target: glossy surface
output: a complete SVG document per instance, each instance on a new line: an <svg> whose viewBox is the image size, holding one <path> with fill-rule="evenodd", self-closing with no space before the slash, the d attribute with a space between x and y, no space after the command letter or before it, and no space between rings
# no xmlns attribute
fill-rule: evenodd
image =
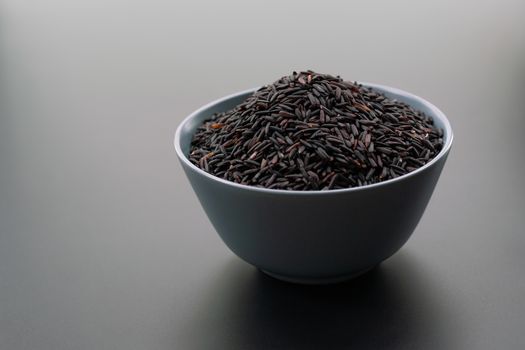
<svg viewBox="0 0 525 350"><path fill-rule="evenodd" d="M453 140L452 129L445 115L429 102L401 90L379 85L365 84L385 94L390 98L402 101L432 117L436 125L444 131L443 149L430 161L422 167L403 176L371 185L347 189L324 191L301 191L271 190L241 185L210 175L192 164L187 157L193 135L197 127L217 112L223 112L244 101L250 92L241 92L214 101L199 109L187 117L176 130L174 141L175 151L194 190L209 219L224 242L235 254L251 264L282 280L308 284L322 284L349 279L359 275L375 266L398 251L411 235L426 207L449 153Z"/></svg>
<svg viewBox="0 0 525 350"><path fill-rule="evenodd" d="M341 2L267 1L249 5L239 1L41 1L5 0L0 2L0 350L73 350L342 349L353 348L422 349L523 349L525 316L525 156L525 42L524 1L419 1ZM189 186L173 150L173 132L183 118L200 106L219 97L278 78L295 68L329 72L350 79L379 82L413 92L439 106L451 120L456 140L431 202L409 242L375 271L343 286L303 287L274 281L232 255L215 233ZM279 57L268 54L269 47L281 50Z"/></svg>

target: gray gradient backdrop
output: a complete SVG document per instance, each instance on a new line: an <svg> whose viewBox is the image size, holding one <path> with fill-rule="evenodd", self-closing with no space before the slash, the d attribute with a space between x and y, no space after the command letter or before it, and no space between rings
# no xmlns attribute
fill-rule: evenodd
<svg viewBox="0 0 525 350"><path fill-rule="evenodd" d="M314 3L285 1L50 1L0 0L0 349L70 350L75 349L343 349L350 348L427 349L524 349L525 296L525 154L525 3L521 1L319 1ZM426 213L409 243L378 269L353 283L329 287L302 287L273 281L233 256L217 237L186 181L172 149L172 135L178 123L190 112L215 98L271 81L295 69L308 69L342 75L345 79L375 82L402 88L431 100L450 117L456 138L449 160Z"/></svg>

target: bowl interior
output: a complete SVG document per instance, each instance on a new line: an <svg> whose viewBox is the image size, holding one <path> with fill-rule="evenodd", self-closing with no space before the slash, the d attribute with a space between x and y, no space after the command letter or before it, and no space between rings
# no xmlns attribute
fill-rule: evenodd
<svg viewBox="0 0 525 350"><path fill-rule="evenodd" d="M191 167L207 176L214 177L206 173L192 164L188 158L192 138L196 130L204 121L208 119L215 113L223 112L233 108L244 101L250 94L257 90L256 88L233 94L212 102L206 105L194 112L185 119L183 121L176 131L174 141L176 150L181 160ZM444 136L444 145L441 151L429 162L422 167L410 173L401 176L395 179L384 181L380 183L348 189L334 190L329 192L354 190L382 184L404 178L429 166L445 155L449 150L452 144L453 136L451 126L445 115L435 106L429 102L417 96L398 89L376 84L368 83L362 83L362 85L373 88L383 93L389 98L398 100L408 104L414 108L423 112L427 115L432 117L436 126L443 129ZM235 186L245 187L246 186L216 178L222 182L225 181ZM317 191L301 191L304 192L319 192ZM280 190L266 190L269 191L282 191ZM285 191L288 192L298 192L296 191Z"/></svg>
<svg viewBox="0 0 525 350"><path fill-rule="evenodd" d="M445 115L435 106L429 102L417 96L398 89L370 83L363 83L364 86L371 87L381 92L390 99L394 99L405 103L411 106L415 109L423 112L427 115L432 117L436 126L444 130L444 145L443 149L448 148L452 140L452 132L450 124ZM440 155L438 154L436 158Z"/></svg>
<svg viewBox="0 0 525 350"><path fill-rule="evenodd" d="M184 120L177 131L179 138L178 142L176 141L175 147L179 146L185 158L189 156L191 141L193 136L197 128L206 120L212 117L212 114L224 112L233 108L244 101L248 96L257 89L251 89L242 92L227 96L211 103L201 108L193 113Z"/></svg>

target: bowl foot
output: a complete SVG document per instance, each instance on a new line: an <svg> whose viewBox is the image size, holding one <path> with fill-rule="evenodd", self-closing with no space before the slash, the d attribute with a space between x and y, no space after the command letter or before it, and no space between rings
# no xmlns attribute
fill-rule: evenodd
<svg viewBox="0 0 525 350"><path fill-rule="evenodd" d="M374 269L377 265L352 273L333 277L310 278L306 277L295 277L283 275L271 272L266 270L259 269L264 273L272 277L282 281L299 284L317 285L326 284L331 284L338 283L350 280L362 275Z"/></svg>

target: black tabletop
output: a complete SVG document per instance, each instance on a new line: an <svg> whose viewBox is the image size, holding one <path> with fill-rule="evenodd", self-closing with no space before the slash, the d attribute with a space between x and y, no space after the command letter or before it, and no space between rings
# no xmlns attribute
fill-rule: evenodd
<svg viewBox="0 0 525 350"><path fill-rule="evenodd" d="M525 155L525 42L524 5L522 1L478 2L373 2L357 6L327 1L310 5L305 2L180 2L50 1L31 4L21 1L4 1L0 6L0 350L131 349L520 349L524 348L525 300ZM401 88L431 100L447 114L455 132L455 143L425 215L410 240L398 253L361 278L339 285L310 287L284 283L265 276L229 252L211 226L178 165L171 141L175 128L187 114L215 98L272 81L289 72L309 68L353 80L374 82Z"/></svg>

